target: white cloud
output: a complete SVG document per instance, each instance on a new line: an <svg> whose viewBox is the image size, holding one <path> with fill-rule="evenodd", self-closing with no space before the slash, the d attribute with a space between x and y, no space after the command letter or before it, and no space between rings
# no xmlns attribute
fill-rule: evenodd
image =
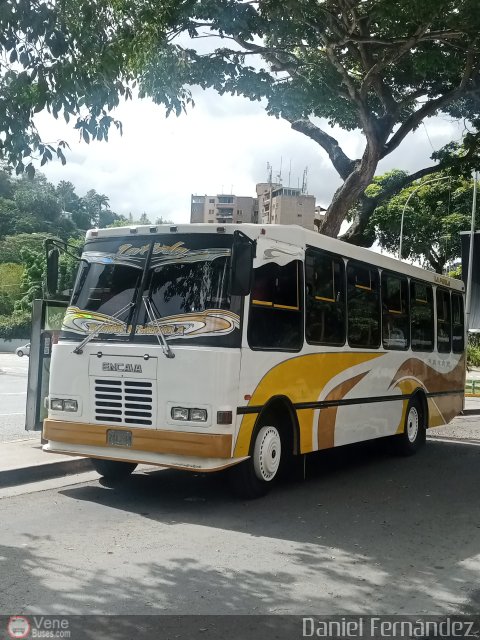
<svg viewBox="0 0 480 640"><path fill-rule="evenodd" d="M89 145L79 140L78 133L70 126L42 112L36 120L42 136L49 140L66 139L71 147L65 167L58 162L49 163L42 169L50 181L71 180L80 196L91 188L109 196L112 209L119 213L139 215L145 211L153 219L160 215L179 223L190 221L190 194L212 194L232 191L238 195L255 195L255 182L266 181L268 161L274 166L274 179L282 161L283 182L287 183L291 161L291 185L296 186L301 179L304 168L308 166L308 187L322 205L327 205L340 181L327 156L316 143L291 129L288 123L266 115L261 104L240 97L220 96L213 91L194 91L196 106L188 111L188 115L165 117L164 109L147 100L135 100L121 105L114 114L123 124L123 137L112 129L109 142L94 142ZM379 174L393 167L414 171L427 164L433 148L437 149L453 137L459 139L462 133L460 126L441 118L433 118L422 126L379 166ZM363 139L358 133L332 129L332 133L351 157L358 157L363 147Z"/></svg>

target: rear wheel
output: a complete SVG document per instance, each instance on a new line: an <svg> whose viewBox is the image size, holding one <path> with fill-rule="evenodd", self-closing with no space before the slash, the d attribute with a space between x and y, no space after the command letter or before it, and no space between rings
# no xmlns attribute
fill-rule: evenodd
<svg viewBox="0 0 480 640"><path fill-rule="evenodd" d="M130 475L135 469L137 465L136 463L99 459L92 458L91 461L92 465L97 473L107 480L113 482L122 480Z"/></svg>
<svg viewBox="0 0 480 640"><path fill-rule="evenodd" d="M416 453L426 442L426 428L424 410L421 401L416 398L412 398L409 402L405 418L404 431L400 434L394 436L394 445L395 453L405 456L410 456Z"/></svg>
<svg viewBox="0 0 480 640"><path fill-rule="evenodd" d="M281 465L285 457L285 453L280 430L274 425L264 425L257 430L251 455L249 459L235 466L230 469L230 480L233 491L240 497L251 499L263 496L268 492L278 477Z"/></svg>

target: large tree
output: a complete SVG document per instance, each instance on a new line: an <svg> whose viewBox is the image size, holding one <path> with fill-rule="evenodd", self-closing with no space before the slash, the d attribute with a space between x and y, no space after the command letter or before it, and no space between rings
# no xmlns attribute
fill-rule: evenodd
<svg viewBox="0 0 480 640"><path fill-rule="evenodd" d="M467 180L460 177L454 177L449 174L441 174L432 179L427 177L402 190L388 201L378 206L370 218L369 225L381 247L391 253L398 255L402 214L404 215L402 258L416 261L438 273L443 273L446 267L461 256L460 231L469 231L471 222L472 194L473 185L471 179ZM388 190L392 182L400 182L406 173L396 170L375 178L366 191L369 197L376 198L384 189ZM480 211L477 213L477 229L480 222Z"/></svg>
<svg viewBox="0 0 480 640"><path fill-rule="evenodd" d="M480 135L476 127L480 117L480 56L478 0L147 0L4 0L0 8L0 49L3 53L0 98L1 153L19 170L34 170L27 158L38 152L46 162L56 153L64 162L63 147L44 145L34 125L33 115L44 108L69 120L72 115L85 140L106 138L111 124L120 125L109 115L121 96L129 97L135 85L140 96L147 96L179 114L191 100L190 87L199 86L263 101L267 113L289 121L293 129L309 137L324 149L343 182L328 208L322 232L336 236L350 207L359 204L348 238L364 245L373 239L365 231L375 204L363 192L374 176L378 163L392 152L428 117L441 113L473 123L464 156L452 155L457 169L467 171L478 158ZM360 158L350 158L323 125L324 121L347 130L361 130L365 140L364 150ZM453 158L449 147L436 162L404 180L404 185L447 165Z"/></svg>

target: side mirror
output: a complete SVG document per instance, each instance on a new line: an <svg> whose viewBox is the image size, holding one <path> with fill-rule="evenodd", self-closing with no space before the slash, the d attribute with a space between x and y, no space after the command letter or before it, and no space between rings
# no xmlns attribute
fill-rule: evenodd
<svg viewBox="0 0 480 640"><path fill-rule="evenodd" d="M249 294L251 289L253 269L253 260L255 252L255 243L243 233L237 231L234 235L234 239L232 249L231 263L230 284L229 290L231 295L235 295L244 296Z"/></svg>
<svg viewBox="0 0 480 640"><path fill-rule="evenodd" d="M55 296L57 293L58 285L59 249L54 247L47 251L47 265L46 284L47 292L49 296Z"/></svg>

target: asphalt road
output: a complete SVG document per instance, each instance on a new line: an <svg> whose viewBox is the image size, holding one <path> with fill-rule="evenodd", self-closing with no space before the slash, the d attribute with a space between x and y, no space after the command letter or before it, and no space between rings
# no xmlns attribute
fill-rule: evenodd
<svg viewBox="0 0 480 640"><path fill-rule="evenodd" d="M120 487L110 489L96 481L82 482L80 476L59 482L55 489L40 484L30 493L0 498L0 610L11 613L186 614L279 614L372 613L377 614L478 613L480 609L480 445L432 441L414 458L392 458L378 442L310 456L307 466L308 480L283 483L264 499L245 503L231 498L223 475L200 476L166 469L135 474Z"/></svg>
<svg viewBox="0 0 480 640"><path fill-rule="evenodd" d="M0 353L0 442L10 441L32 437L39 438L38 434L32 434L25 431L25 411L27 387L28 359L26 356L20 358L14 354Z"/></svg>

